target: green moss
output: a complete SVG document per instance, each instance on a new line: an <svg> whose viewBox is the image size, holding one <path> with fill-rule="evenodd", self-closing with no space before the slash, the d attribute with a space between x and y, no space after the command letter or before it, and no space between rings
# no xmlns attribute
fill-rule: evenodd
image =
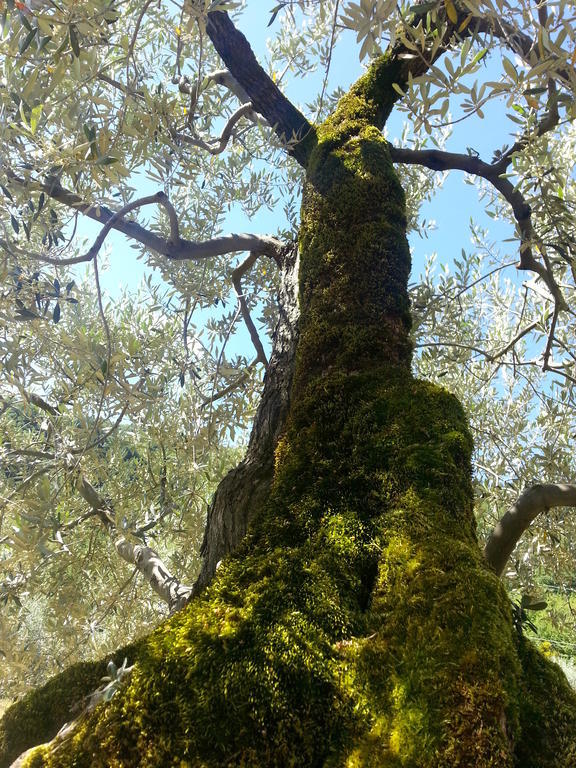
<svg viewBox="0 0 576 768"><path fill-rule="evenodd" d="M574 690L570 687L561 669L542 654L524 637L518 639L520 659L523 667L522 689L520 700L520 714L523 737L518 745L516 765L520 768L573 768L576 764L576 698Z"/></svg>
<svg viewBox="0 0 576 768"><path fill-rule="evenodd" d="M51 679L42 687L28 693L20 700L7 709L0 721L0 768L7 768L20 754L33 745L51 740L63 725L77 716L85 704L85 698L101 685L101 679L105 675L108 662L111 658L119 665L123 662L124 658L133 659L136 654L137 645L133 643L98 661L78 663L68 667L65 671Z"/></svg>
<svg viewBox="0 0 576 768"><path fill-rule="evenodd" d="M27 755L20 768L42 768L43 765L49 754L49 750L47 746L42 745L35 748Z"/></svg>

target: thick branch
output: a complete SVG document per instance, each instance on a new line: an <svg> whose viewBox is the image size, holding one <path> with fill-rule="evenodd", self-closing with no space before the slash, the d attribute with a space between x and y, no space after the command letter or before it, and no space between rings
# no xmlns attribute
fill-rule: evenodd
<svg viewBox="0 0 576 768"><path fill-rule="evenodd" d="M204 242L198 242L179 238L177 242L162 237L133 221L126 221L122 216L103 205L85 202L80 196L62 187L56 178L43 183L34 182L34 186L55 200L74 210L78 211L96 221L124 234L148 248L174 261L193 260L201 260L240 251L248 251L267 256L276 260L285 244L270 236L249 234L245 233L224 235ZM66 264L71 260L58 260L42 256L41 260L47 263ZM31 186L25 179L11 175L11 181L27 186ZM87 261L93 259L86 254L76 260ZM174 224L171 219L171 228L174 233ZM162 202L158 198L155 202ZM168 199L164 197L163 202Z"/></svg>
<svg viewBox="0 0 576 768"><path fill-rule="evenodd" d="M179 580L171 574L158 554L148 546L141 544L135 544L128 540L125 535L119 532L109 510L109 506L84 476L80 476L76 486L83 499L91 506L94 513L102 522L112 539L117 553L129 564L135 566L146 579L152 588L169 606L172 611L177 610L184 606L192 595L192 588L181 584Z"/></svg>
<svg viewBox="0 0 576 768"><path fill-rule="evenodd" d="M286 144L287 150L302 166L306 167L311 142L304 140L314 136L314 129L306 118L284 95L256 60L253 52L244 35L238 31L226 12L212 12L207 16L206 31L233 78L245 92L254 109L266 119L282 142Z"/></svg>
<svg viewBox="0 0 576 768"><path fill-rule="evenodd" d="M484 552L488 564L501 576L509 558L521 536L540 513L559 506L576 507L576 485L562 484L536 484L523 492L514 505L500 520L490 535L486 544Z"/></svg>

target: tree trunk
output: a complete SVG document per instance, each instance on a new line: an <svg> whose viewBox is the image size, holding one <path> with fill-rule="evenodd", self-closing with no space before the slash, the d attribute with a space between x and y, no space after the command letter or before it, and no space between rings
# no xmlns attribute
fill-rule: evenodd
<svg viewBox="0 0 576 768"><path fill-rule="evenodd" d="M385 117L385 61L380 59L343 99L332 117L321 126L308 163L300 239L300 334L286 426L276 448L273 478L268 492L252 498L247 534L199 596L150 635L139 647L130 681L116 696L80 721L72 734L32 753L28 766L250 766L476 768L572 768L576 763L576 698L557 668L532 649L514 628L508 599L496 575L486 567L475 533L470 457L472 445L463 411L454 396L411 375L407 282L410 264L403 194L378 125Z"/></svg>
<svg viewBox="0 0 576 768"><path fill-rule="evenodd" d="M262 396L254 421L246 454L242 461L223 478L218 487L209 509L203 543L201 549L202 567L194 588L195 592L205 587L212 579L219 562L229 553L235 550L245 536L253 511L262 505L270 492L274 466L274 452L280 435L284 428L289 406L295 354L298 332L298 248L290 245L281 256L279 293L278 297L279 317L274 335L272 352L264 381Z"/></svg>

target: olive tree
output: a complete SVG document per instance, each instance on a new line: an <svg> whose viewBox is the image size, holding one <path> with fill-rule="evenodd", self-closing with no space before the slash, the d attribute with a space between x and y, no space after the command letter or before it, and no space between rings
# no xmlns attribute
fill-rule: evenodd
<svg viewBox="0 0 576 768"><path fill-rule="evenodd" d="M154 631L102 661L75 665L6 711L1 728L3 765L30 747L20 764L43 765L572 766L576 757L576 697L560 670L524 638L523 625L530 599L513 609L501 579L520 536L543 511L576 503L569 450L570 410L573 405L573 199L574 31L571 5L441 0L403 5L377 0L355 3L281 2L269 9L274 37L265 70L233 19L235 2L103 4L90 0L63 6L53 2L7 3L4 9L3 287L6 461L4 512L20 523L3 534L7 560L28 557L27 567L11 562L5 600L72 545L67 540L95 522L121 558L138 570L172 613ZM515 267L527 280L497 284L508 263L492 251L488 260L469 255L437 279L427 272L409 294L410 254L406 231L421 229L417 207L449 170L477 179L488 213L514 223ZM173 488L187 489L181 461L195 467L249 418L261 370L266 370L245 457L220 483L208 510L198 577L187 582L191 557L165 559L150 545L149 532L177 529ZM135 322L136 308L112 316L101 289L101 249L112 230L137 243L172 288ZM455 108L467 119L482 119L495 102L503 106L493 158L445 148L446 127ZM475 456L480 489L494 478L505 512L482 546L475 520L471 433L460 401L432 379L443 379L464 395L482 445ZM225 212L238 207L250 218L261 206L274 207L281 192L286 224L272 235L221 234ZM328 91L329 71L340 41L354 31L365 69L347 90ZM282 86L291 71L301 78L316 67L322 72L317 99L305 108L288 99ZM101 225L94 242L78 250L68 240L79 216ZM85 262L93 269L94 307L75 287L68 270ZM540 444L530 463L509 453L530 421ZM254 353L232 356L229 338L241 320ZM398 110L410 121L400 140L390 141L385 126ZM151 483L148 497L123 492L126 482ZM494 79L480 78L494 52L502 66ZM195 548L190 518L179 548ZM270 349L259 335L261 323L274 327ZM521 494L517 485L537 467L541 471Z"/></svg>

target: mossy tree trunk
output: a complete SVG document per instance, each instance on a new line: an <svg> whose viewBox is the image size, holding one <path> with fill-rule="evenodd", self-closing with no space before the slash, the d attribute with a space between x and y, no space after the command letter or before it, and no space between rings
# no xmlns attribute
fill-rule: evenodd
<svg viewBox="0 0 576 768"><path fill-rule="evenodd" d="M224 561L210 585L186 608L153 632L139 647L130 681L111 701L85 717L65 740L31 753L28 766L276 766L470 768L572 768L576 763L576 698L556 668L527 646L513 627L509 602L497 577L486 567L475 535L470 458L472 446L463 411L454 396L411 375L407 284L410 265L404 198L380 130L394 99L388 65L384 57L357 83L315 135L314 146L309 149L300 238L300 333L288 416L276 453L271 489L252 511L248 533L236 551Z"/></svg>

